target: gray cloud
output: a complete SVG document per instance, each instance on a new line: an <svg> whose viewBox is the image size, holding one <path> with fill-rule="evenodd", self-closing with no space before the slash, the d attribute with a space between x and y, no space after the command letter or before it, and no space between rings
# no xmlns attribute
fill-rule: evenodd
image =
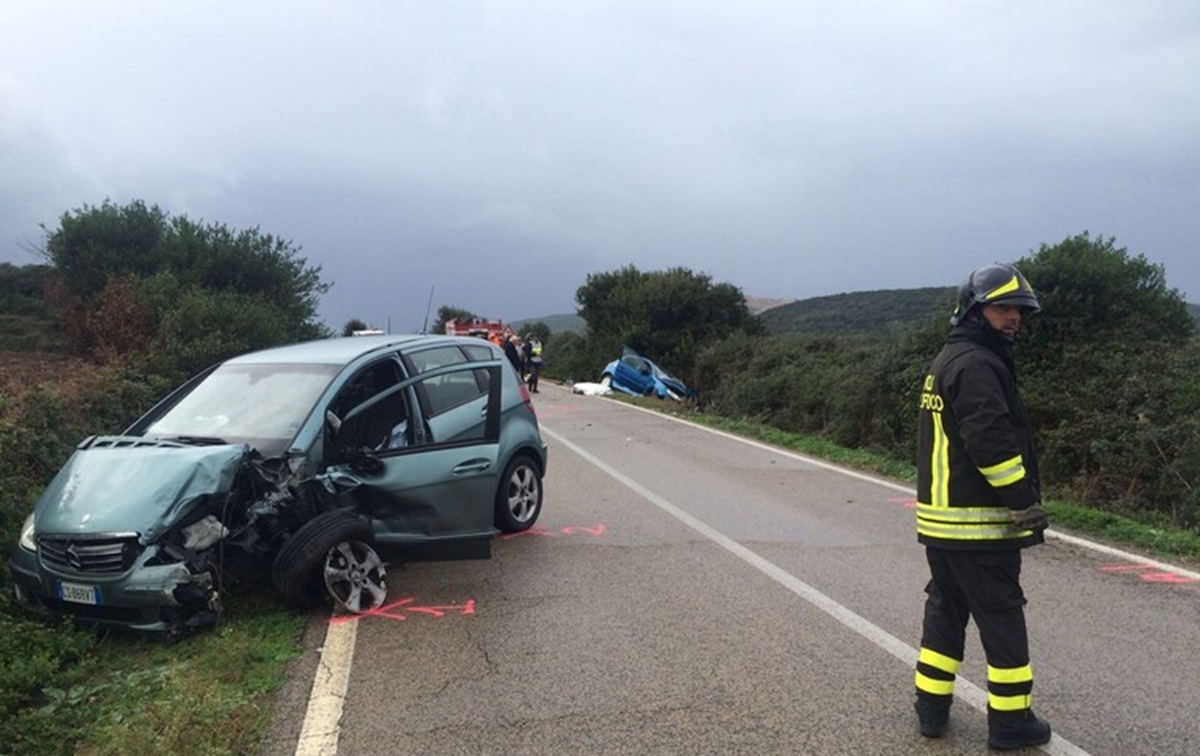
<svg viewBox="0 0 1200 756"><path fill-rule="evenodd" d="M1166 266L1168 283L1200 299L1200 269L1189 249L1200 230L1200 88L1200 9L1187 2L1070 1L1051 4L696 2L539 3L475 2L424 4L369 2L160 3L128 0L83 4L45 0L35 4L7 3L0 33L0 261L29 262L24 246L71 207L139 198L193 218L259 228L294 241L334 284L322 312L334 328L352 316L406 330L421 326L431 287L435 301L512 319L572 310L574 292L589 273L633 263L646 270L683 264L759 296L803 297L864 289L952 284L977 263L1012 259L1086 229Z"/></svg>

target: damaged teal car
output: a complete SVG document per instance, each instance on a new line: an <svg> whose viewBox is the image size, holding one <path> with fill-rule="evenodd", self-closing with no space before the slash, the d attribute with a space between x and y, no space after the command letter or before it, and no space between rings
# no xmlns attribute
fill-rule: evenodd
<svg viewBox="0 0 1200 756"><path fill-rule="evenodd" d="M308 342L244 355L212 367L176 389L119 436L96 436L83 440L34 505L9 562L17 601L35 612L107 627L179 636L216 623L222 612L222 596L241 570L266 571L288 605L305 609L326 601L341 611L366 612L386 602L386 560L489 557L492 536L532 528L541 512L547 452L529 394L499 348L483 340L462 337L378 335Z"/></svg>

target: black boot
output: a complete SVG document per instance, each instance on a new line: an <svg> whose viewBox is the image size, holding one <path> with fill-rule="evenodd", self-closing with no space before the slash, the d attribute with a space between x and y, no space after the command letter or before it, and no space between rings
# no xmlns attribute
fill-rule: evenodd
<svg viewBox="0 0 1200 756"><path fill-rule="evenodd" d="M920 733L923 737L932 738L939 738L944 735L948 727L949 713L952 696L945 696L919 695L914 705L918 716Z"/></svg>
<svg viewBox="0 0 1200 756"><path fill-rule="evenodd" d="M1011 750L1031 746L1043 745L1051 740L1051 726L1046 722L1038 718L1029 709L1013 712L999 712L989 709L988 714L989 737L988 744L990 748L998 750Z"/></svg>

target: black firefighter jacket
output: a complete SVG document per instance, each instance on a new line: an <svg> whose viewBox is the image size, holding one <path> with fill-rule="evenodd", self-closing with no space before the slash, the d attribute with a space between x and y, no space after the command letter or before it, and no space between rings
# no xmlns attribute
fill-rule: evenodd
<svg viewBox="0 0 1200 756"><path fill-rule="evenodd" d="M953 328L923 382L918 425L917 529L919 541L927 546L980 550L1017 549L1043 542L1042 532L1017 529L1011 522L1011 511L1027 508L1040 501L1037 464L1026 410L1019 395L1009 348L997 333L981 323L966 323Z"/></svg>

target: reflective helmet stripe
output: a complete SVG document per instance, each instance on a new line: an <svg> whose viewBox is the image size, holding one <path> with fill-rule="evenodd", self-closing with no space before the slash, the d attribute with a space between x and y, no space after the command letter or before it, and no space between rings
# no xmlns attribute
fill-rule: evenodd
<svg viewBox="0 0 1200 756"><path fill-rule="evenodd" d="M982 301L988 302L995 298L1021 289L1020 281L1016 275L1014 275L1008 282L997 287L988 292L982 297Z"/></svg>

